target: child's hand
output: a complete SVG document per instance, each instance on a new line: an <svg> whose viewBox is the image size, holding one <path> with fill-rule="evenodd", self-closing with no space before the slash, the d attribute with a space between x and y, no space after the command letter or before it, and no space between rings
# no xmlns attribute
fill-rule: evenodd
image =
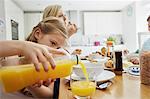
<svg viewBox="0 0 150 99"><path fill-rule="evenodd" d="M64 54L62 55L66 54L62 51L61 50L52 48L45 45L35 44L37 43L27 42L28 41L24 42L24 43L21 49L21 54L25 56L27 58L32 61L35 66L36 70L39 71L40 69L40 64L41 62L43 66L45 71L48 71L48 68L50 62L52 68L54 69L56 65L52 56L52 54Z"/></svg>
<svg viewBox="0 0 150 99"><path fill-rule="evenodd" d="M33 85L27 87L27 88L31 93L34 97L45 98L51 98L53 95L53 84L49 78L48 80L44 81L40 81Z"/></svg>
<svg viewBox="0 0 150 99"><path fill-rule="evenodd" d="M41 80L34 84L30 86L29 87L33 89L34 88L38 88L42 86L43 85L47 87L52 83L54 82L54 79L50 79L49 77L49 79L45 81Z"/></svg>
<svg viewBox="0 0 150 99"><path fill-rule="evenodd" d="M56 80L49 78L48 80L44 81L43 80L43 85L48 87L48 86Z"/></svg>
<svg viewBox="0 0 150 99"><path fill-rule="evenodd" d="M43 83L43 80L41 80L36 83L28 87L33 88L41 87Z"/></svg>
<svg viewBox="0 0 150 99"><path fill-rule="evenodd" d="M61 50L52 48L45 45L37 44L32 42L26 41L13 40L11 41L0 41L0 57L4 57L16 55L24 55L27 59L32 61L32 62L35 66L36 70L39 71L40 69L39 63L42 63L43 66L45 71L48 71L48 68L50 62L52 68L55 68L55 64L56 65L52 56L54 54L64 54L62 55L66 54L62 51Z"/></svg>

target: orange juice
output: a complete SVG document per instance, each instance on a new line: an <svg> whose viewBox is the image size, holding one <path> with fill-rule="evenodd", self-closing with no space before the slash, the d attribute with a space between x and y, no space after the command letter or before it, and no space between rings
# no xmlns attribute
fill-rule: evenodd
<svg viewBox="0 0 150 99"><path fill-rule="evenodd" d="M76 63L74 61L68 60L58 60L60 61L56 61L56 67L53 71L49 65L49 71L47 72L45 72L41 64L40 71L41 72L38 72L36 71L34 66L31 64L18 66L2 67L0 70L1 81L3 85L3 87L6 93L7 92L13 92L21 89L27 86L34 84L40 80L45 80L49 78L60 78L65 77L71 74L72 70L72 66Z"/></svg>
<svg viewBox="0 0 150 99"><path fill-rule="evenodd" d="M84 75L87 81L89 81L89 77L88 76L87 71L83 63L79 62L80 65Z"/></svg>
<svg viewBox="0 0 150 99"><path fill-rule="evenodd" d="M87 80L81 81L79 81L71 82L71 90L74 95L81 96L81 97L90 96L95 92L96 88L96 84L94 82L90 82L88 76L87 71L83 63L79 62L80 65L84 75L86 79Z"/></svg>
<svg viewBox="0 0 150 99"><path fill-rule="evenodd" d="M96 88L96 84L94 82L86 81L75 81L77 82L73 82L71 85L71 91L72 91L74 95L80 96L84 97L82 96L90 96L95 92Z"/></svg>

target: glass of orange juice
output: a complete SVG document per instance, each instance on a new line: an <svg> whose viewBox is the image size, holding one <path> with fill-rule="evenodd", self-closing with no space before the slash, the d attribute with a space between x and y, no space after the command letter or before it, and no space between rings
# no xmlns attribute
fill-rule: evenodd
<svg viewBox="0 0 150 99"><path fill-rule="evenodd" d="M72 75L70 75L70 85L73 96L78 99L91 99L91 96L95 93L96 87L96 82L94 80L92 81L89 80L88 77L77 79L79 80L74 79L74 76ZM87 70L83 69L82 70L85 76L89 76L86 71Z"/></svg>

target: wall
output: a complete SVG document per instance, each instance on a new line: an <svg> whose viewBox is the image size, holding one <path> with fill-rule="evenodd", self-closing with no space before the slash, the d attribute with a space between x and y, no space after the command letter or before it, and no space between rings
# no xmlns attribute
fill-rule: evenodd
<svg viewBox="0 0 150 99"><path fill-rule="evenodd" d="M122 13L120 12L85 12L84 15L84 31L85 35L96 35L94 34L104 36L109 35L107 36L114 34L122 34Z"/></svg>
<svg viewBox="0 0 150 99"><path fill-rule="evenodd" d="M136 25L137 29L136 27L137 34L138 36L140 32L149 32L148 30L148 26L147 23L148 25L147 19L150 14L150 10L149 12L150 8L145 8L148 7L145 5L149 3L147 1L147 3L143 1L144 2L136 2ZM146 40L148 40L146 39L150 37L148 36L145 38L141 37L140 40L138 37L138 48L141 48L143 44L145 41ZM150 5L148 6L150 7Z"/></svg>
<svg viewBox="0 0 150 99"><path fill-rule="evenodd" d="M132 4L128 6L122 10L122 13L123 17L122 15L123 19L122 17L123 21L123 35L126 47L132 52L134 52L138 47L137 39L136 28L136 12L135 14L136 9L136 5L137 4L133 3Z"/></svg>
<svg viewBox="0 0 150 99"><path fill-rule="evenodd" d="M25 13L24 16L25 20L24 24L25 32L25 38L27 38L27 37L31 32L34 26L35 26L40 22L38 21L42 20L42 15L44 14L40 13Z"/></svg>
<svg viewBox="0 0 150 99"><path fill-rule="evenodd" d="M6 38L7 40L11 40L12 39L11 24L11 20L13 20L17 22L19 24L18 29L19 36L19 40L24 40L24 13L22 9L13 2L13 0L5 0L5 10L6 24Z"/></svg>
<svg viewBox="0 0 150 99"><path fill-rule="evenodd" d="M6 25L5 18L5 6L4 8L5 4L4 6L4 0L0 0L0 40L5 40L6 38L6 30L5 23Z"/></svg>
<svg viewBox="0 0 150 99"><path fill-rule="evenodd" d="M147 23L147 19L150 14L150 5L148 9L145 3L144 5L144 1L142 2L136 2L136 25L137 29L136 27L137 34L139 32L148 32L148 29L147 26L148 28Z"/></svg>
<svg viewBox="0 0 150 99"><path fill-rule="evenodd" d="M125 42L125 44L130 51L133 52L137 49L139 48L138 39L138 33L141 32L148 32L148 30L147 21L146 21L150 11L149 12L150 7L149 9L145 7L146 3L143 1L139 1L135 2L124 8L122 12L123 12L123 35Z"/></svg>

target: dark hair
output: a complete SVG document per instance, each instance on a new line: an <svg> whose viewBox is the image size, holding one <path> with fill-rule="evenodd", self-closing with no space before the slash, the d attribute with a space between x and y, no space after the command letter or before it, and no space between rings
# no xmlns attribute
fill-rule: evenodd
<svg viewBox="0 0 150 99"><path fill-rule="evenodd" d="M147 19L148 22L150 19L150 15Z"/></svg>

